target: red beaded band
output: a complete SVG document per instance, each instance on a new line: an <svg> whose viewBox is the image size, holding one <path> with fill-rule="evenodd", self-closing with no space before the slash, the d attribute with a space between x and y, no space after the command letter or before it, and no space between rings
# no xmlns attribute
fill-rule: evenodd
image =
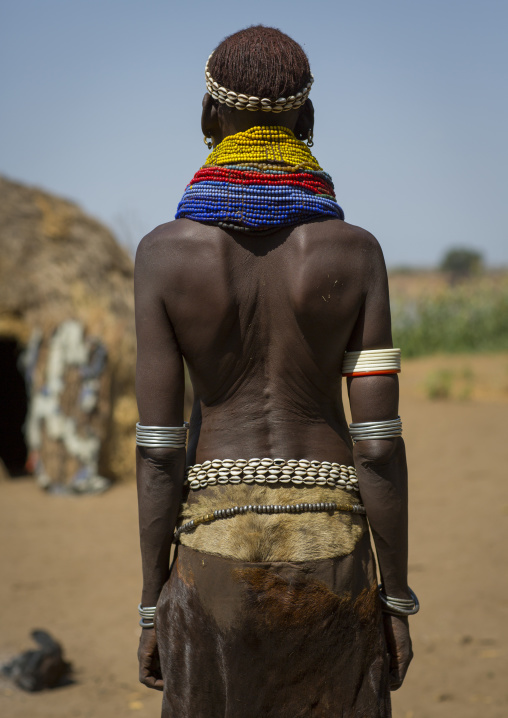
<svg viewBox="0 0 508 718"><path fill-rule="evenodd" d="M335 197L333 186L322 179L313 175L309 172L305 172L285 174L276 174L253 172L242 170L225 169L221 167L206 167L201 169L195 174L190 183L191 186L203 181L219 181L242 185L269 185L273 186L282 185L289 185L306 189L317 194L324 194Z"/></svg>

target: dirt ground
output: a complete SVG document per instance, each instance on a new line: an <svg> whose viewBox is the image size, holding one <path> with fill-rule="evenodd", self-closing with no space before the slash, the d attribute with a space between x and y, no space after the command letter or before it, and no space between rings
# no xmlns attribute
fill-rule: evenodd
<svg viewBox="0 0 508 718"><path fill-rule="evenodd" d="M495 356L439 357L404 362L401 405L411 478L410 583L421 599L422 611L411 620L415 657L403 688L393 695L394 718L506 718L508 711L508 576L505 549L508 543L508 354ZM140 578L134 485L119 485L102 496L70 498L45 495L29 479L0 482L0 663L32 645L28 633L37 626L49 630L63 643L68 658L75 667L76 684L50 692L27 694L0 678L0 715L4 718L122 718L130 716L154 718L160 714L160 695L137 684L136 650L138 634L136 606L139 600ZM430 400L428 386L446 372L446 399Z"/></svg>

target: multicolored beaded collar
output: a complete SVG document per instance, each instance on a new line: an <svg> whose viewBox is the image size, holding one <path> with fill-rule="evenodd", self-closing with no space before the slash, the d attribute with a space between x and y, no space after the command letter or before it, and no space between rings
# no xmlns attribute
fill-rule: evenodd
<svg viewBox="0 0 508 718"><path fill-rule="evenodd" d="M305 144L296 138L292 131L282 126L260 126L226 137L210 154L204 166L197 172L186 189L177 209L176 218L186 218L207 224L249 232L265 232L327 217L344 219L343 211L336 201L332 179L322 169Z"/></svg>

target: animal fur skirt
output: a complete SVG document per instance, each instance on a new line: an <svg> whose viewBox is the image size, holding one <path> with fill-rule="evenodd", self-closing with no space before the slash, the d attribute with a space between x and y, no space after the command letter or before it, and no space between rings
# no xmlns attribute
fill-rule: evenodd
<svg viewBox="0 0 508 718"><path fill-rule="evenodd" d="M365 517L355 515L303 514L248 514L198 527L192 534L183 535L168 580L157 603L156 631L164 685L162 718L387 718L391 717L388 658L383 633L374 562ZM209 493L195 506L184 506L182 521L203 509L203 502L231 505L223 492L214 497ZM269 491L274 503L282 503L293 489L256 488L258 492ZM319 496L323 501L337 500L337 493L327 499L328 488ZM300 496L300 501L317 500L316 495ZM256 502L268 496L249 496ZM233 551L241 557L228 555Z"/></svg>

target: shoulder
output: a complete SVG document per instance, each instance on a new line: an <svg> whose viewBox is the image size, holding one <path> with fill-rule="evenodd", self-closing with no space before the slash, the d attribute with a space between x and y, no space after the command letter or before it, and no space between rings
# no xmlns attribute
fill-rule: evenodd
<svg viewBox="0 0 508 718"><path fill-rule="evenodd" d="M376 237L369 231L361 227L347 224L347 230L351 244L352 251L356 252L359 261L364 264L367 270L379 270L384 271L385 267L383 252L380 244Z"/></svg>
<svg viewBox="0 0 508 718"><path fill-rule="evenodd" d="M224 269L224 231L217 227L205 225L188 219L178 219L159 226L146 235L138 245L135 263L135 282L139 285L151 284L167 296L172 292L173 294L186 293L194 283L210 281L214 275Z"/></svg>
<svg viewBox="0 0 508 718"><path fill-rule="evenodd" d="M160 260L161 256L165 256L181 249L181 244L193 234L192 221L184 219L179 219L159 225L141 239L138 245L136 253L136 264L141 263Z"/></svg>
<svg viewBox="0 0 508 718"><path fill-rule="evenodd" d="M344 287L350 287L360 295L364 296L375 287L386 284L386 270L382 251L379 243L373 234L361 227L338 220L332 220L307 225L300 237L301 250L299 254L300 266L305 268L305 272L310 281L317 285L331 275Z"/></svg>
<svg viewBox="0 0 508 718"><path fill-rule="evenodd" d="M370 232L362 227L344 222L336 222L342 226L335 226L336 237L340 241L346 244L351 250L360 254L382 254L381 246L375 236Z"/></svg>
<svg viewBox="0 0 508 718"><path fill-rule="evenodd" d="M184 267L188 267L190 262L203 261L207 253L207 247L210 243L209 236L216 228L202 225L188 219L178 219L158 226L140 240L136 253L135 270L138 275L147 271L154 272L158 274L179 271Z"/></svg>
<svg viewBox="0 0 508 718"><path fill-rule="evenodd" d="M327 220L327 221L304 225L305 229L303 236L304 241L310 251L326 254L332 262L342 262L346 259L352 266L374 267L378 265L385 266L381 247L375 236L364 228L338 220Z"/></svg>

